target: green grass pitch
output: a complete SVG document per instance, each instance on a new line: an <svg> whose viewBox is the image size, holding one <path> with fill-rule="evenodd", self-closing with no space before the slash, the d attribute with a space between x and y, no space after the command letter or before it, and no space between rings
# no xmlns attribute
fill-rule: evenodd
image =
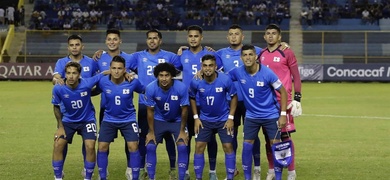
<svg viewBox="0 0 390 180"><path fill-rule="evenodd" d="M297 133L293 134L296 150L296 162L297 180L354 180L387 179L390 156L389 134L390 122L389 108L390 96L389 97L390 87L388 83L303 83L302 94L303 115L296 119ZM51 166L51 160L53 144L53 136L56 125L51 103L50 104L52 84L47 81L0 81L0 179L9 180L25 179L34 180L44 180L53 179L53 172ZM123 139L119 138L111 145L109 161L110 180L125 179L126 164ZM68 156L65 165L65 180L81 179L82 161L80 136L75 136L73 144L69 146ZM164 147L160 144L158 151L157 179L167 180L169 163ZM221 146L218 155L217 168L218 178L222 180L225 176L223 153ZM240 174L235 179L244 179L241 164L241 144L242 134L239 133L239 147L237 157L237 164ZM261 153L262 179L265 179L267 167L265 154ZM93 97L95 107L99 107L99 97ZM194 180L193 166L191 154L190 171ZM208 166L204 171L204 179L208 178ZM97 170L93 178L97 179ZM263 135L259 134L263 143ZM264 153L264 147L260 150Z"/></svg>

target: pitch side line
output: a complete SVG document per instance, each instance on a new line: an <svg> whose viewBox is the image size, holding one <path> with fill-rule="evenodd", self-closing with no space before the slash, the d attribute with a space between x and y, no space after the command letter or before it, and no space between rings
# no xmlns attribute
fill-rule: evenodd
<svg viewBox="0 0 390 180"><path fill-rule="evenodd" d="M302 116L306 116L323 117L340 118L352 118L369 119L379 119L390 120L390 117L384 117L368 116L350 116L336 115L332 115L316 114L302 114Z"/></svg>

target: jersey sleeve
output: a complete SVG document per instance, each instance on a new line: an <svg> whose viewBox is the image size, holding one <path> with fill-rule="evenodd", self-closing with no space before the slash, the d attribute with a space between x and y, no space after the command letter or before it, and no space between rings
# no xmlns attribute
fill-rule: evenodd
<svg viewBox="0 0 390 180"><path fill-rule="evenodd" d="M182 85L179 92L180 92L181 98L181 100L180 105L183 106L189 106L189 94L187 90L185 85L183 83Z"/></svg>
<svg viewBox="0 0 390 180"><path fill-rule="evenodd" d="M195 98L197 93L197 86L198 82L197 84L198 81L196 79L192 79L191 83L190 84L189 91L188 89L189 97L191 98Z"/></svg>
<svg viewBox="0 0 390 180"><path fill-rule="evenodd" d="M60 58L56 63L55 66L54 73L52 74L58 74L63 78L65 78L65 66L61 60Z"/></svg>
<svg viewBox="0 0 390 180"><path fill-rule="evenodd" d="M138 79L133 79L132 84L133 82L135 87L134 91L140 94L146 93L145 92L145 88L140 82Z"/></svg>
<svg viewBox="0 0 390 180"><path fill-rule="evenodd" d="M236 81L237 81L237 68L234 68L227 73L227 74L233 82Z"/></svg>
<svg viewBox="0 0 390 180"><path fill-rule="evenodd" d="M60 95L61 93L59 91L60 85L55 85L52 90L52 98L51 103L54 105L60 105L61 101L61 97Z"/></svg>
<svg viewBox="0 0 390 180"><path fill-rule="evenodd" d="M232 81L229 77L228 75L225 80L225 85L227 89L226 93L227 92L229 96L233 96L237 94L237 90L236 90L235 86Z"/></svg>
<svg viewBox="0 0 390 180"><path fill-rule="evenodd" d="M182 65L180 61L180 57L177 55L173 53L172 52L171 60L170 58L170 63L174 65L176 69L180 70L183 69Z"/></svg>
<svg viewBox="0 0 390 180"><path fill-rule="evenodd" d="M146 87L145 92L146 101L145 105L150 107L154 107L156 103L155 102L153 99L154 93L154 86L153 88L152 84L150 84Z"/></svg>

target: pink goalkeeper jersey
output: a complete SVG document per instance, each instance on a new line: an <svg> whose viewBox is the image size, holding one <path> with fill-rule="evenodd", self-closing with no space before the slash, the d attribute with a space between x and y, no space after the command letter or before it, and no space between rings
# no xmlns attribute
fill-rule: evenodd
<svg viewBox="0 0 390 180"><path fill-rule="evenodd" d="M295 55L290 49L286 49L283 51L278 48L272 52L269 51L266 47L260 54L259 58L259 62L264 65L270 68L278 77L280 79L288 94L288 105L292 100L292 80L291 67L298 66L297 61ZM277 98L279 102L280 100L280 95L281 94L277 93Z"/></svg>

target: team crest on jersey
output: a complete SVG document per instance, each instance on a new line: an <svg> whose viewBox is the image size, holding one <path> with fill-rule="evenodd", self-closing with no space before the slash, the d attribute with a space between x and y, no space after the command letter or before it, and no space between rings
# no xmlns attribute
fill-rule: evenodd
<svg viewBox="0 0 390 180"><path fill-rule="evenodd" d="M199 89L199 92L203 93L204 92L206 91L204 90L206 89L203 88Z"/></svg>
<svg viewBox="0 0 390 180"><path fill-rule="evenodd" d="M231 57L228 53L226 56L226 58L230 58Z"/></svg>
<svg viewBox="0 0 390 180"><path fill-rule="evenodd" d="M81 91L80 96L83 97L88 95L88 92L86 91L82 92Z"/></svg>
<svg viewBox="0 0 390 180"><path fill-rule="evenodd" d="M111 89L107 89L106 92L107 94L111 94L112 90Z"/></svg>
<svg viewBox="0 0 390 180"><path fill-rule="evenodd" d="M130 89L123 89L123 94L130 94Z"/></svg>
<svg viewBox="0 0 390 180"><path fill-rule="evenodd" d="M178 96L174 95L171 95L171 100L178 100Z"/></svg>
<svg viewBox="0 0 390 180"><path fill-rule="evenodd" d="M104 65L104 67L108 65L108 63L107 62L103 62L102 65L103 67Z"/></svg>
<svg viewBox="0 0 390 180"><path fill-rule="evenodd" d="M276 62L280 62L280 57L274 57L273 61Z"/></svg>
<svg viewBox="0 0 390 180"><path fill-rule="evenodd" d="M187 57L185 60L184 58L184 63L189 63L189 59Z"/></svg>
<svg viewBox="0 0 390 180"><path fill-rule="evenodd" d="M216 87L216 92L218 93L219 92L223 92L223 88L221 87Z"/></svg>
<svg viewBox="0 0 390 180"><path fill-rule="evenodd" d="M83 71L86 72L86 71L90 71L89 67L83 67Z"/></svg>
<svg viewBox="0 0 390 180"><path fill-rule="evenodd" d="M142 60L143 62L147 62L147 58L143 58Z"/></svg>
<svg viewBox="0 0 390 180"><path fill-rule="evenodd" d="M258 81L257 80L256 86L263 87L264 86L264 82Z"/></svg>
<svg viewBox="0 0 390 180"><path fill-rule="evenodd" d="M161 97L156 97L156 100L160 101L161 99ZM146 96L145 95L145 97L146 97Z"/></svg>
<svg viewBox="0 0 390 180"><path fill-rule="evenodd" d="M240 80L241 84L246 84L246 80L244 79L242 79Z"/></svg>
<svg viewBox="0 0 390 180"><path fill-rule="evenodd" d="M158 63L165 63L165 59L158 59Z"/></svg>
<svg viewBox="0 0 390 180"><path fill-rule="evenodd" d="M65 98L69 98L69 94L64 94L63 97Z"/></svg>

